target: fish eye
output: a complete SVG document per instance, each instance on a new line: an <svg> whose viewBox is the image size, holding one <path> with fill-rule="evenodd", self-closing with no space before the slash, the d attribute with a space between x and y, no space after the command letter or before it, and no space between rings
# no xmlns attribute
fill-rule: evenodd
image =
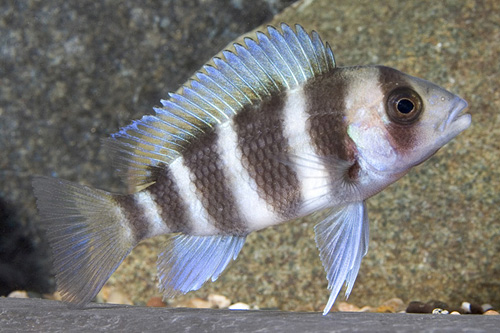
<svg viewBox="0 0 500 333"><path fill-rule="evenodd" d="M406 87L396 89L391 92L387 100L387 113L391 121L401 124L411 124L417 120L421 114L423 109L423 104L421 98L414 90Z"/></svg>
<svg viewBox="0 0 500 333"><path fill-rule="evenodd" d="M415 107L414 103L410 100L408 99L403 99L399 100L396 107L397 107L397 109L400 113L407 114L413 111Z"/></svg>

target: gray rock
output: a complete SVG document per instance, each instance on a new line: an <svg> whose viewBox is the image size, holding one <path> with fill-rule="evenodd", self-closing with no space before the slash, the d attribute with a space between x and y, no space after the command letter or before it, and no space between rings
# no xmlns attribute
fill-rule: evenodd
<svg viewBox="0 0 500 333"><path fill-rule="evenodd" d="M134 332L294 332L414 332L428 331L449 332L497 332L500 325L500 316L476 316L430 315L408 314L349 313L331 313L326 316L313 312L306 313L302 312L259 311L170 308L154 308L92 303L84 309L71 309L61 302L36 299L22 299L0 298L0 325L2 332L105 332L113 331Z"/></svg>

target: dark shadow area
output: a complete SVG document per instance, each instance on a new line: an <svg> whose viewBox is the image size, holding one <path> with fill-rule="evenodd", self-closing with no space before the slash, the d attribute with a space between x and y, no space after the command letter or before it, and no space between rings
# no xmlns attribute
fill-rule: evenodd
<svg viewBox="0 0 500 333"><path fill-rule="evenodd" d="M26 290L39 293L47 293L53 291L47 278L48 274L47 269L40 264L40 258L48 255L47 249L37 245L32 242L34 230L24 227L14 212L14 208L4 200L0 198L0 295L4 296L15 290Z"/></svg>

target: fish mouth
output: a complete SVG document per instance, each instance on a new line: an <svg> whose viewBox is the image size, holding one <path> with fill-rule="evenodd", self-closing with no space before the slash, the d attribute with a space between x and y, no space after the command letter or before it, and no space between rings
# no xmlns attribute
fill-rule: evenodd
<svg viewBox="0 0 500 333"><path fill-rule="evenodd" d="M469 127L471 123L471 115L463 112L468 107L468 103L463 99L457 96L454 104L447 118L440 126L439 131L444 132L446 137L449 137L449 141L461 132Z"/></svg>

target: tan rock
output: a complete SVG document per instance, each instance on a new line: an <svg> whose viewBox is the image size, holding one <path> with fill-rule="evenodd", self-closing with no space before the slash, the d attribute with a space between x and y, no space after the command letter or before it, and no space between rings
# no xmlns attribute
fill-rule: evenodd
<svg viewBox="0 0 500 333"><path fill-rule="evenodd" d="M360 310L360 308L355 305L347 303L348 302L340 302L338 305L338 310L342 312L359 312Z"/></svg>

